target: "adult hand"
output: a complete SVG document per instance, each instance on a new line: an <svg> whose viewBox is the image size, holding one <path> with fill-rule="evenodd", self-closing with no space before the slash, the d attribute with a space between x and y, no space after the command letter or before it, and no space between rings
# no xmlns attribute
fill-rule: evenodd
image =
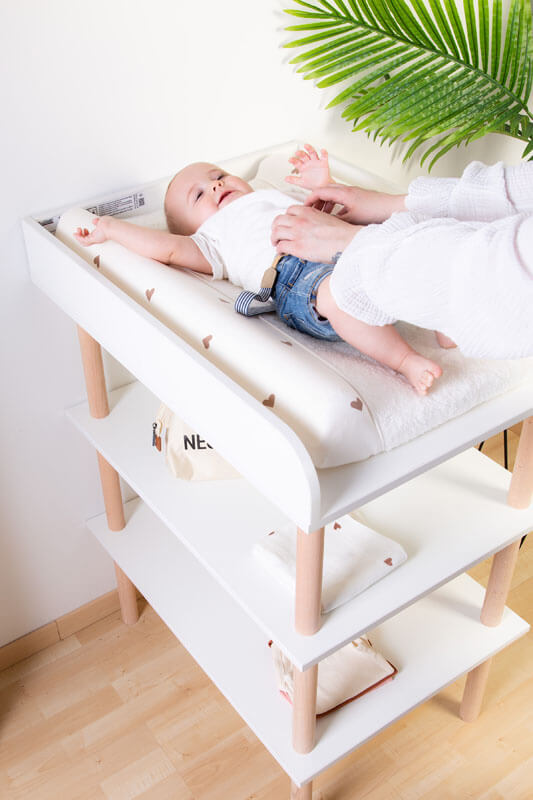
<svg viewBox="0 0 533 800"><path fill-rule="evenodd" d="M322 209L329 212L335 204L341 205L341 209L336 214L339 218L353 224L363 225L382 222L390 217L393 212L405 210L405 195L396 195L364 189L360 187L337 184L329 184L315 190L306 198L305 205L316 208Z"/></svg>
<svg viewBox="0 0 533 800"><path fill-rule="evenodd" d="M359 230L360 226L350 224L333 215L325 213L316 209L300 205L296 205L288 208L286 213L275 218L272 227L271 240L278 253L288 254L311 261L330 263L337 253L342 252Z"/></svg>

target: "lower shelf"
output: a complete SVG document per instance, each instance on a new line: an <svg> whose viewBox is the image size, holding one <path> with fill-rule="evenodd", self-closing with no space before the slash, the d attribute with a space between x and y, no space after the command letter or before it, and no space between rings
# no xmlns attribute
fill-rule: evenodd
<svg viewBox="0 0 533 800"><path fill-rule="evenodd" d="M277 692L270 652L264 635L259 628L152 512L138 499L126 504L127 527L119 533L109 531L104 514L91 520L87 524L103 546L143 594L147 600L297 785L305 783L453 681L527 632L530 625L507 608L501 625L489 629L479 622L479 611L485 591L467 575L460 576L382 624L371 633L371 641L400 671L394 680L318 722L316 748L308 755L295 754L291 744L291 708Z"/></svg>

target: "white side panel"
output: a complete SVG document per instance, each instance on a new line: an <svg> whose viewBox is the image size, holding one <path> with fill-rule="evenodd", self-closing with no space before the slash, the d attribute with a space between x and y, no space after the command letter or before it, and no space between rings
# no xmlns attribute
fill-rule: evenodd
<svg viewBox="0 0 533 800"><path fill-rule="evenodd" d="M203 358L149 313L103 277L99 275L80 258L32 220L26 219L23 225L33 281L79 325L87 331L143 383L192 427L201 430L206 439L255 486L305 529L317 515L320 503L316 471L306 450L292 430L230 379Z"/></svg>

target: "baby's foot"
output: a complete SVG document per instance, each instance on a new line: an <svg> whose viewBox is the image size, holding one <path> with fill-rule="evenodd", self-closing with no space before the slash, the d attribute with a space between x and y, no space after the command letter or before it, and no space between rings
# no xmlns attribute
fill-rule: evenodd
<svg viewBox="0 0 533 800"><path fill-rule="evenodd" d="M456 343L450 338L444 334L438 331L435 331L437 341L441 348L448 349L457 347Z"/></svg>
<svg viewBox="0 0 533 800"><path fill-rule="evenodd" d="M397 371L404 375L419 394L425 395L431 387L436 379L442 375L442 368L436 363L413 351L407 354Z"/></svg>

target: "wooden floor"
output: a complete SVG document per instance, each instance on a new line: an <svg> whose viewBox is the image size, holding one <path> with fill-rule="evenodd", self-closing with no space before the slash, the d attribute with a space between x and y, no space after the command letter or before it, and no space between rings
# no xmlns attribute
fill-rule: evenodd
<svg viewBox="0 0 533 800"><path fill-rule="evenodd" d="M0 799L5 800L131 800L289 800L289 781L281 769L151 609L145 605L139 624L127 629L115 613L51 647L0 673ZM457 682L322 775L314 784L314 800L467 800L532 800L533 791L533 637L530 633L494 658L482 715L473 726L462 722L457 715L464 679ZM528 621L533 622L533 534L522 547L508 604ZM470 573L481 582L487 581L489 562L483 562ZM484 445L490 455L501 456L501 439ZM517 439L510 433L512 449Z"/></svg>

